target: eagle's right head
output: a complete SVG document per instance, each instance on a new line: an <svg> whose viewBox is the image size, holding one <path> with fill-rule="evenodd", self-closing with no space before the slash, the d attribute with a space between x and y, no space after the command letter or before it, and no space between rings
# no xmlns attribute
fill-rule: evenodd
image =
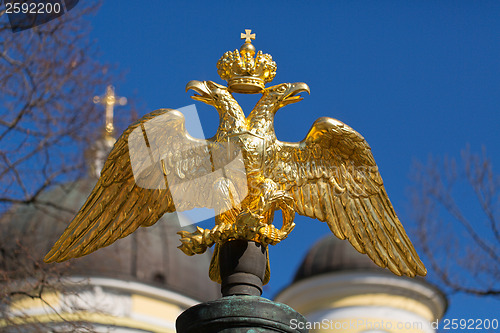
<svg viewBox="0 0 500 333"><path fill-rule="evenodd" d="M285 83L273 86L265 89L263 93L267 100L266 103L272 106L273 111L275 112L284 106L301 101L303 98L299 94L303 92L311 93L309 87L306 83L300 82L295 83Z"/></svg>

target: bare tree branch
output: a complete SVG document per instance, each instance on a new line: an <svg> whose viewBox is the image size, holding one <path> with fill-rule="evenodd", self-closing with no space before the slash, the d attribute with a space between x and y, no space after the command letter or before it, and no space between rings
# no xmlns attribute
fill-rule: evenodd
<svg viewBox="0 0 500 333"><path fill-rule="evenodd" d="M413 202L412 208L417 227L415 231L420 245L433 273L439 283L452 292L459 292L477 295L500 297L500 237L498 224L500 211L500 176L494 174L493 167L484 150L482 155L472 154L468 147L462 153L462 159L459 164L453 159L429 159L427 165L415 163L413 176L414 184L412 188Z"/></svg>
<svg viewBox="0 0 500 333"><path fill-rule="evenodd" d="M83 151L92 143L103 124L102 111L92 102L92 97L110 83L109 66L99 63L96 48L89 39L88 17L96 12L99 6L99 0L80 2L73 10L50 22L18 33L11 33L5 16L0 23L0 330L10 332L56 332L93 331L92 325L83 321L68 321L45 297L55 291L64 293L62 279L68 271L69 265L45 265L39 257L34 257L36 239L19 228L19 222L11 218L24 206L37 209L41 214L68 213L69 209L50 200L43 194L50 188L79 178L87 172ZM37 300L46 306L48 312L58 316L64 327L36 321L21 308L13 315L11 307L22 298ZM0 10L0 17L5 14L5 10Z"/></svg>

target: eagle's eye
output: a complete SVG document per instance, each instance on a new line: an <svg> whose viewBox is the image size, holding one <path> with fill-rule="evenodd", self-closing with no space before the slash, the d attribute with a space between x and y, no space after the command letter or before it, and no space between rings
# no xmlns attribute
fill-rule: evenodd
<svg viewBox="0 0 500 333"><path fill-rule="evenodd" d="M221 86L215 83L208 81L210 82L207 82L208 87L212 90L216 91L220 91L223 86Z"/></svg>
<svg viewBox="0 0 500 333"><path fill-rule="evenodd" d="M285 85L283 85L277 88L279 89L275 90L279 93L283 93L287 90L287 86Z"/></svg>

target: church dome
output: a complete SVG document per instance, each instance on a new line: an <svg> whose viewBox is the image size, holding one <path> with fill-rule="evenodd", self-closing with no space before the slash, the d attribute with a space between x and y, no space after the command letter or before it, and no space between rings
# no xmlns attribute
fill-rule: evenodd
<svg viewBox="0 0 500 333"><path fill-rule="evenodd" d="M447 297L436 287L421 277L413 278L395 275L388 270L378 266L365 254L361 254L346 240L341 240L331 235L316 242L309 250L296 273L294 281L277 295L275 300L291 306L305 316L312 323L335 323L335 329L349 327L353 333L372 332L388 332L384 330L374 330L373 326L389 322L396 327L398 321L417 323L422 328L410 331L415 332L435 332L427 324L443 317L447 307ZM324 332L333 330L332 326L329 330L311 330L311 332ZM352 322L359 323L352 327ZM404 330L388 330L391 332Z"/></svg>
<svg viewBox="0 0 500 333"><path fill-rule="evenodd" d="M211 257L211 252L189 257L177 248L180 243L177 230L193 230L192 226L180 227L179 219L185 218L177 214L166 214L153 226L139 229L127 237L118 240L113 244L81 258L69 260L68 273L73 276L102 277L138 282L170 290L199 301L213 300L220 297L220 286L209 279L208 274ZM2 244L1 249L5 253L15 253L17 238L35 261L40 262L63 232L87 198L95 183L95 179L84 179L79 181L60 185L41 194L37 199L37 204L15 207L3 216L1 223L3 237L8 237L10 244Z"/></svg>
<svg viewBox="0 0 500 333"><path fill-rule="evenodd" d="M342 240L332 235L323 238L314 244L308 252L298 269L294 278L294 282L321 274L336 272L340 272L362 270L384 270L378 266L365 254L360 253L346 240Z"/></svg>

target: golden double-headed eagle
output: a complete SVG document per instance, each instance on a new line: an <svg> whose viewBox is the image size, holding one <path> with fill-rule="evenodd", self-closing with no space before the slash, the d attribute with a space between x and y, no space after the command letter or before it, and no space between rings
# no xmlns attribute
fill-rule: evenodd
<svg viewBox="0 0 500 333"><path fill-rule="evenodd" d="M115 144L101 172L100 179L80 211L45 258L47 262L58 262L88 254L134 232L137 228L152 226L165 213L202 207L215 209L215 228L208 230L199 228L194 232L181 231L181 250L190 255L204 252L209 246L216 245L209 276L219 283L218 248L225 242L236 239L255 241L267 247L284 240L294 227L294 213L325 221L335 236L349 241L359 252L367 254L377 265L388 268L397 275L426 275L426 270L399 220L389 199L369 145L359 133L340 121L325 116L315 122L304 140L294 143L278 141L273 126L275 113L282 107L302 100L298 93L310 92L306 83L285 83L265 88L265 84L275 78L276 66L270 55L256 52L251 40L256 36L248 31L241 37L247 39L239 51L226 52L217 64L219 76L228 82L228 87L209 81L190 81L185 89L197 92L192 98L213 106L219 112L220 122L216 135L208 140L193 138L186 132L184 115L177 110L161 109L146 115L127 129ZM262 93L261 97L247 118L233 96L234 93ZM282 210L283 222L279 229L272 225L275 210ZM270 279L268 269L264 283Z"/></svg>

